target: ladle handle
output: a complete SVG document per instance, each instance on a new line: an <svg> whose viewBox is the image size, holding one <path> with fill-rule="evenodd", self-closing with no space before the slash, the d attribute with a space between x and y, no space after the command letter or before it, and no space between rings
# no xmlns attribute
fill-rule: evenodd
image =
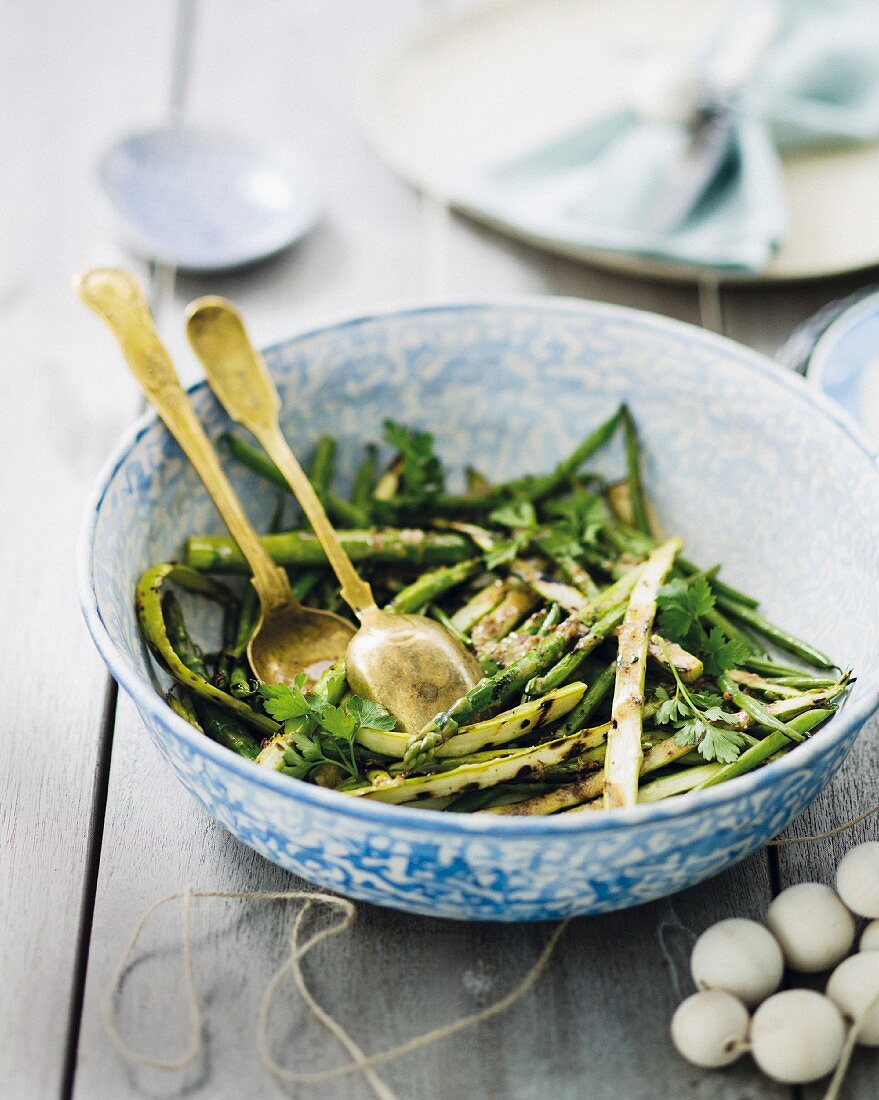
<svg viewBox="0 0 879 1100"><path fill-rule="evenodd" d="M280 400L264 361L249 339L240 314L231 303L221 297L207 296L192 302L187 311L187 331L189 339L204 368L211 387L231 418L251 431L280 470L300 504L340 583L340 594L359 618L376 607L371 587L359 576L341 543L311 483L283 436L278 421Z"/></svg>
<svg viewBox="0 0 879 1100"><path fill-rule="evenodd" d="M288 577L283 569L275 565L248 519L220 464L215 451L193 410L188 397L181 385L168 352L159 340L143 289L134 274L120 269L96 268L86 272L75 281L77 295L106 322L117 339L130 369L153 406L194 467L252 571L254 584L264 610L283 605L293 599Z"/></svg>

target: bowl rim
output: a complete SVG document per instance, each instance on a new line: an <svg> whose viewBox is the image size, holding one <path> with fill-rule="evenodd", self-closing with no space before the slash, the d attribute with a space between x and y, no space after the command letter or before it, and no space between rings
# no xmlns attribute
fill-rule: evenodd
<svg viewBox="0 0 879 1100"><path fill-rule="evenodd" d="M825 376L829 362L839 351L845 339L861 326L864 322L876 317L879 312L879 287L844 309L827 327L819 336L808 358L805 370L804 377L823 394L827 395ZM855 420L854 414L849 413L856 424L863 428L859 420Z"/></svg>
<svg viewBox="0 0 879 1100"><path fill-rule="evenodd" d="M753 796L787 775L807 769L814 759L861 727L879 707L879 665L860 678L861 694L857 703L849 700L827 728L778 760L719 785L676 798L615 810L612 814L590 813L516 817L485 814L442 814L397 804L358 798L315 785L298 782L237 755L197 731L173 711L149 679L145 678L112 638L101 617L93 581L94 543L101 505L112 480L143 435L160 423L157 413L149 408L128 428L100 470L86 506L77 549L77 585L81 609L92 640L112 676L131 697L139 711L144 711L192 750L209 758L213 764L261 787L324 812L339 813L373 825L485 838L604 833L690 818L705 810ZM527 295L462 301L454 300L373 311L326 322L269 345L263 352L268 357L291 344L378 321L438 313L533 310L545 313L599 315L686 337L714 348L759 376L769 376L845 433L873 464L879 482L879 453L852 418L838 405L804 379L759 352L693 324L635 308L590 300L549 296ZM208 391L206 379L187 387L189 395Z"/></svg>

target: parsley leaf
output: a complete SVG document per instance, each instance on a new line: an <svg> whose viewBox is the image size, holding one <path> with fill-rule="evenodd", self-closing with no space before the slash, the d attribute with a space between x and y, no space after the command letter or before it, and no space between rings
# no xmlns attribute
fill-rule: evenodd
<svg viewBox="0 0 879 1100"><path fill-rule="evenodd" d="M716 761L723 764L731 763L737 759L745 740L740 733L713 724L698 717L693 717L678 728L675 737L676 743L682 746L689 745L698 745L698 751L707 761Z"/></svg>
<svg viewBox="0 0 879 1100"><path fill-rule="evenodd" d="M537 520L536 512L532 503L527 500L513 500L500 505L490 513L489 519L492 523L509 528L511 532L511 539L496 539L484 555L486 568L492 570L513 560L529 542Z"/></svg>
<svg viewBox="0 0 879 1100"><path fill-rule="evenodd" d="M484 555L485 566L488 570L492 570L513 560L527 544L529 540L526 535L520 535L508 540L498 540Z"/></svg>
<svg viewBox="0 0 879 1100"><path fill-rule="evenodd" d="M687 712L686 703L678 693L671 697L664 687L660 686L655 692L660 701L660 705L654 717L655 722L659 725L666 725L684 717Z"/></svg>
<svg viewBox="0 0 879 1100"><path fill-rule="evenodd" d="M701 648L705 670L710 676L719 676L731 669L740 666L749 656L748 651L744 644L736 639L727 639L719 627L713 627L705 638Z"/></svg>
<svg viewBox="0 0 879 1100"><path fill-rule="evenodd" d="M706 711L713 708L723 707L723 697L713 693L693 691L688 688L686 694L694 706Z"/></svg>
<svg viewBox="0 0 879 1100"><path fill-rule="evenodd" d="M600 533L606 524L608 517L607 509L602 499L588 492L578 492L571 497L547 503L546 512L556 520L539 531L533 540L539 550L554 560L565 558L578 559L586 547L596 545Z"/></svg>
<svg viewBox="0 0 879 1100"><path fill-rule="evenodd" d="M700 619L706 615L713 609L715 601L711 588L706 578L700 577L690 583L680 578L674 579L660 588L657 601L659 610L659 630L663 636L686 646L692 633L700 628Z"/></svg>
<svg viewBox="0 0 879 1100"><path fill-rule="evenodd" d="M295 729L290 729L285 731L289 734L292 744L304 760L312 761L317 761L321 759L322 753L320 743L303 731Z"/></svg>
<svg viewBox="0 0 879 1100"><path fill-rule="evenodd" d="M315 767L324 764L338 765L353 778L359 778L360 773L355 748L356 734L361 727L390 730L395 728L397 719L380 705L357 696L351 696L342 708L318 696L304 693L306 678L299 675L292 685L274 684L260 684L260 690L265 710L279 721L283 721L287 747L284 754L284 773L299 778L307 778Z"/></svg>
<svg viewBox="0 0 879 1100"><path fill-rule="evenodd" d="M533 528L537 521L536 511L533 504L527 500L515 500L503 504L494 509L489 515L489 520L493 523L513 529L526 529Z"/></svg>
<svg viewBox="0 0 879 1100"><path fill-rule="evenodd" d="M699 655L703 661L705 672L713 678L742 664L749 656L746 647L738 640L728 639L721 629L715 626L707 632L702 621L715 607L715 598L706 576L689 581L679 578L673 579L661 588L658 595L658 629L661 635Z"/></svg>
<svg viewBox="0 0 879 1100"><path fill-rule="evenodd" d="M423 501L430 499L442 491L444 487L444 477L441 463L433 450L434 438L431 433L412 430L387 418L384 423L384 440L398 451L404 460L401 475L401 486L404 493L411 498Z"/></svg>
<svg viewBox="0 0 879 1100"><path fill-rule="evenodd" d="M547 512L561 521L556 527L568 533L578 544L578 549L584 545L594 545L600 533L607 523L608 519L607 507L601 497L585 492L578 492L568 498L550 502L547 507Z"/></svg>
<svg viewBox="0 0 879 1100"><path fill-rule="evenodd" d="M608 518L606 506L600 498L584 491L562 501L550 501L546 511L555 521L539 527L536 509L530 499L509 500L493 510L489 516L490 522L510 529L512 535L510 539L498 541L486 555L487 568L492 569L511 561L529 542L540 552L557 561L564 558L577 559L587 544L594 543Z"/></svg>
<svg viewBox="0 0 879 1100"><path fill-rule="evenodd" d="M582 547L577 537L563 524L558 524L543 529L537 533L532 540L537 549L551 559L570 558L576 559L581 552Z"/></svg>
<svg viewBox="0 0 879 1100"><path fill-rule="evenodd" d="M657 693L660 703L654 718L658 725L672 724L676 727L674 736L677 744L683 746L697 746L700 753L706 760L729 764L737 758L745 742L744 738L737 730L725 728L724 723L731 724L733 716L724 712L722 696L706 692L690 691L684 684L674 666L669 661L676 685L675 695L671 696L665 688L658 688Z"/></svg>
<svg viewBox="0 0 879 1100"><path fill-rule="evenodd" d="M293 686L282 684L260 684L260 693L262 697L265 711L279 722L284 722L310 714L311 705L302 692L307 679L303 673L295 678Z"/></svg>
<svg viewBox="0 0 879 1100"><path fill-rule="evenodd" d="M346 710L325 702L322 706L316 706L313 712L320 726L321 730L337 740L351 743L358 727L357 719Z"/></svg>
<svg viewBox="0 0 879 1100"><path fill-rule="evenodd" d="M682 746L689 745L693 746L697 745L705 733L706 727L701 718L695 717L691 717L682 723L677 727L675 734L675 742Z"/></svg>
<svg viewBox="0 0 879 1100"><path fill-rule="evenodd" d="M738 757L745 742L743 737L739 732L708 724L699 745L699 752L707 761L716 761L722 764L728 764L734 762Z"/></svg>
<svg viewBox="0 0 879 1100"><path fill-rule="evenodd" d="M306 779L309 774L315 765L314 763L303 759L295 750L289 749L284 753L284 765L282 769L283 773L294 778Z"/></svg>
<svg viewBox="0 0 879 1100"><path fill-rule="evenodd" d="M356 696L351 696L346 705L347 711L356 719L358 726L371 729L392 731L396 726L396 719L385 709L373 701Z"/></svg>

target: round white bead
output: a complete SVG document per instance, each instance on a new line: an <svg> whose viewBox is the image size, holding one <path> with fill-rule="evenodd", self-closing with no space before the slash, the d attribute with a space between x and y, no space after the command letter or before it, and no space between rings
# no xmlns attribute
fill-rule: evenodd
<svg viewBox="0 0 879 1100"><path fill-rule="evenodd" d="M786 963L795 970L811 973L831 968L848 954L855 937L855 923L853 917L830 887L816 883L805 883L789 887L780 893L769 906L766 922L781 946Z"/></svg>
<svg viewBox="0 0 879 1100"><path fill-rule="evenodd" d="M855 846L847 852L838 865L836 877L837 892L849 909L858 915L872 919L879 918L879 840Z"/></svg>
<svg viewBox="0 0 879 1100"><path fill-rule="evenodd" d="M844 1044L845 1026L841 1015L835 1004L820 993L803 989L792 989L773 995L758 1008L752 1019L750 1033L751 1052L758 1066L765 1074L782 1083L800 1084L817 1080L831 1071L838 1062Z"/></svg>
<svg viewBox="0 0 879 1100"><path fill-rule="evenodd" d="M717 1068L729 1065L739 1057L745 1048L749 1019L747 1009L737 998L722 990L697 992L684 1000L674 1014L671 1024L671 1034L674 1045L683 1058L695 1065L705 1068Z"/></svg>
<svg viewBox="0 0 879 1100"><path fill-rule="evenodd" d="M879 951L879 920L875 920L866 925L861 936L859 946L860 951Z"/></svg>
<svg viewBox="0 0 879 1100"><path fill-rule="evenodd" d="M781 948L771 933L763 925L751 920L734 918L720 921L707 929L697 940L691 956L691 971L693 979L699 990L720 989L731 993L751 1007L758 1004L777 989L781 981L784 963Z"/></svg>
<svg viewBox="0 0 879 1100"><path fill-rule="evenodd" d="M856 1023L866 1016L857 1039L858 1044L869 1046L879 1046L879 952L868 951L848 957L835 969L828 982L826 990L827 995L847 1018Z"/></svg>

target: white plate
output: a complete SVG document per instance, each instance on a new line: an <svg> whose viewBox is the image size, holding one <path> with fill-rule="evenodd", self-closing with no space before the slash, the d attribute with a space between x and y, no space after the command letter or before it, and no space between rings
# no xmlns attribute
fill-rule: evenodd
<svg viewBox="0 0 879 1100"><path fill-rule="evenodd" d="M714 0L505 0L423 24L389 52L372 77L367 126L379 151L397 172L416 186L442 200L452 179L464 170L523 154L631 101L631 91L654 65L682 63L696 52L723 5ZM814 152L789 158L783 163L791 213L789 234L770 265L760 273L715 272L723 279L753 281L812 278L865 268L879 264L879 147L878 143L844 150ZM536 239L509 223L495 226L541 247L610 268L689 281L714 270L625 254L589 250L555 239Z"/></svg>

